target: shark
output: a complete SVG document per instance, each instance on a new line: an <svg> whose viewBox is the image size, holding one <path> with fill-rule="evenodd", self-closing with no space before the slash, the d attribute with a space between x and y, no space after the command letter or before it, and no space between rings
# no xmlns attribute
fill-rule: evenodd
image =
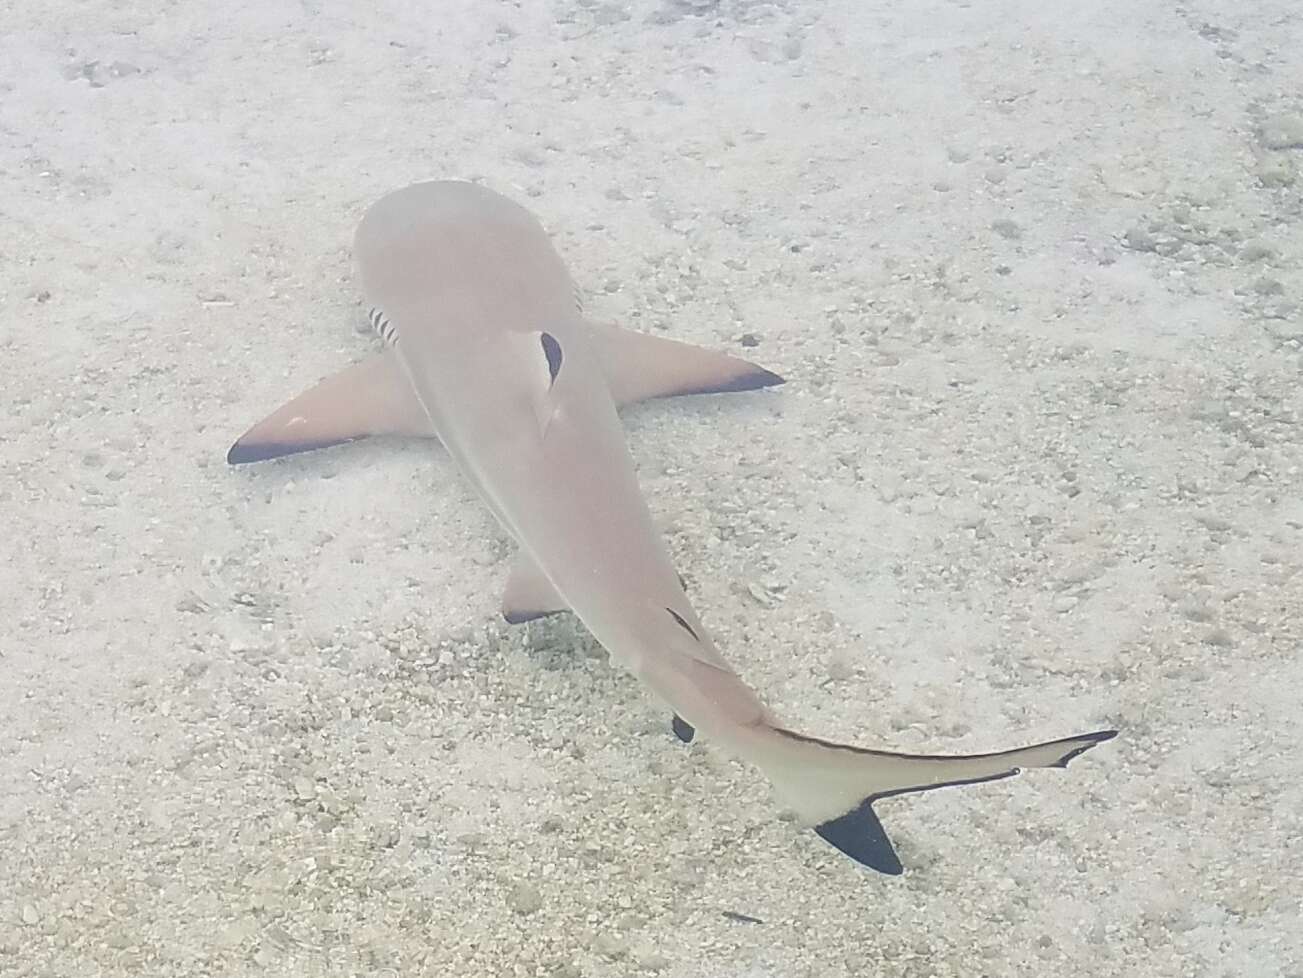
<svg viewBox="0 0 1303 978"><path fill-rule="evenodd" d="M638 679L667 709L673 734L686 743L699 737L760 770L782 802L822 839L865 867L894 876L904 867L874 808L878 802L906 794L1008 778L1029 767L1059 768L1117 733L1106 729L996 752L965 755L916 755L839 743L797 731L777 717L725 659L694 609L640 488L617 409L626 404L676 395L751 391L784 383L782 377L747 360L663 337L596 322L585 315L574 282L547 231L527 208L478 183L442 179L414 184L385 195L367 209L355 233L354 254L381 351L316 384L249 429L229 449L227 461L236 466L375 436L419 437L439 440L518 548L505 588L501 613L514 624L565 611L573 612L617 664Z"/></svg>

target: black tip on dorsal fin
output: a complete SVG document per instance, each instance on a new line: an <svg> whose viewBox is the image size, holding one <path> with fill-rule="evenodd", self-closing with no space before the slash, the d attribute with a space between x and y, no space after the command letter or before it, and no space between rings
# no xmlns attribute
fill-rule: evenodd
<svg viewBox="0 0 1303 978"><path fill-rule="evenodd" d="M674 734L682 743L691 743L695 736L695 728L684 720L677 714L673 714L671 725Z"/></svg>
<svg viewBox="0 0 1303 978"><path fill-rule="evenodd" d="M550 334L546 332L540 333L541 343L548 365L550 377L550 381L554 383L561 369L563 358L562 348L557 340Z"/></svg>
<svg viewBox="0 0 1303 978"><path fill-rule="evenodd" d="M814 830L821 838L860 864L887 875L901 875L903 867L880 821L871 807L873 798L863 800L858 807L844 815L817 825Z"/></svg>

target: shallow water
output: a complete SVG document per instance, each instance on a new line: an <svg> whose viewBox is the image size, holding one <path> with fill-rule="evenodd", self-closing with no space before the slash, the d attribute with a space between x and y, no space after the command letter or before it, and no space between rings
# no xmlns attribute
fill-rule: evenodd
<svg viewBox="0 0 1303 978"><path fill-rule="evenodd" d="M0 46L4 394L0 635L0 975L536 974L566 976L1291 975L1303 967L1297 904L1303 511L1300 465L1301 105L1300 21L1289 3L1165 5L640 3L181 6L161 11L55 1L10 12ZM512 628L497 613L513 547L437 445L373 441L238 470L222 462L231 439L292 394L375 349L348 251L354 225L369 201L418 178L474 177L528 205L553 233L594 317L743 355L787 377L780 390L652 403L625 412L641 483L703 620L728 658L786 720L819 736L905 751L978 752L1114 725L1123 735L1058 771L880 803L907 870L894 880L863 871L788 818L752 771L671 735L667 717L567 615Z"/></svg>

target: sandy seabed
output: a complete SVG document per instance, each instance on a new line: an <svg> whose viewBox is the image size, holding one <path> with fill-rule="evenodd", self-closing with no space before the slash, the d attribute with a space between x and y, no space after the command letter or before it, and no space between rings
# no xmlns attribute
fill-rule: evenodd
<svg viewBox="0 0 1303 978"><path fill-rule="evenodd" d="M1303 723L1303 202L1303 21L1293 0L1229 3L708 2L76 4L9 4L0 36L0 519L0 976L548 975L698 978L1303 975ZM231 439L294 392L372 350L347 248L366 203L416 178L477 178L531 206L553 232L596 317L747 355L789 378L779 391L648 404L625 415L643 484L703 618L740 671L801 730L905 751L976 752L1113 725L1123 734L1063 771L881 803L908 870L897 880L868 874L789 821L751 771L668 735L666 716L566 616L514 629L497 617L511 546L435 444L371 442L240 470L222 462Z"/></svg>

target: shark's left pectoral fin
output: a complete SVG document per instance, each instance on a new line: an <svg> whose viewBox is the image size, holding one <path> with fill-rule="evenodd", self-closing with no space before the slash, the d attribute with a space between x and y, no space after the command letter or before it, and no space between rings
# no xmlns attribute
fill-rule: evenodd
<svg viewBox="0 0 1303 978"><path fill-rule="evenodd" d="M272 413L240 437L229 450L226 461L231 464L249 463L348 442L369 436L388 435L436 437L425 412L416 397L396 355L390 350L347 368L327 378Z"/></svg>
<svg viewBox="0 0 1303 978"><path fill-rule="evenodd" d="M503 598L502 614L509 623L518 624L570 609L564 600L559 596L551 583L525 551L521 550L517 555L509 575Z"/></svg>
<svg viewBox="0 0 1303 978"><path fill-rule="evenodd" d="M782 384L782 377L751 362L719 352L664 338L607 325L587 322L590 339L597 353L612 396L619 405L655 398L692 394L738 392Z"/></svg>

